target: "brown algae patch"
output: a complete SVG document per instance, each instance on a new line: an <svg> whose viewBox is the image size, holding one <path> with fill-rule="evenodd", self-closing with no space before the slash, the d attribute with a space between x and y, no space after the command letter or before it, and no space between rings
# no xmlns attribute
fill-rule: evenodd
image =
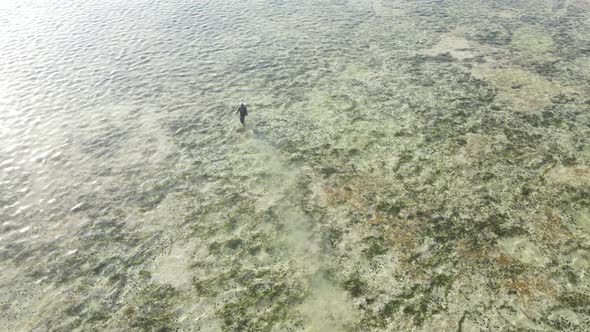
<svg viewBox="0 0 590 332"><path fill-rule="evenodd" d="M549 207L545 207L543 213L541 213L533 219L534 230L539 234L541 240L548 245L558 246L565 241L572 239L573 235L571 231L563 221L561 216L555 211Z"/></svg>
<svg viewBox="0 0 590 332"><path fill-rule="evenodd" d="M534 275L523 275L511 279L505 282L504 287L510 290L516 291L519 296L524 297L527 302L531 302L531 297L540 294L548 299L555 300L559 295L559 288L557 284L548 279L544 276Z"/></svg>
<svg viewBox="0 0 590 332"><path fill-rule="evenodd" d="M492 142L492 138L488 137L489 136L473 133L466 133L466 144L464 150L464 155L466 159L476 161L486 154L491 152L490 143Z"/></svg>
<svg viewBox="0 0 590 332"><path fill-rule="evenodd" d="M590 186L590 168L585 166L569 167L562 167L564 166L554 168L546 174L546 178L549 183L555 185L563 185L576 188Z"/></svg>

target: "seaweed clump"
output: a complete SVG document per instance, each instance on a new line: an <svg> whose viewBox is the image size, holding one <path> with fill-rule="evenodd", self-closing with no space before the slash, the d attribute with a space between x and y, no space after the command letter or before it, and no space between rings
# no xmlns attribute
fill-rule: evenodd
<svg viewBox="0 0 590 332"><path fill-rule="evenodd" d="M175 331L177 316L174 310L174 306L178 299L179 293L175 288L170 285L158 285L152 284L142 289L137 296L139 302L135 305L129 305L122 311L128 320L129 326L146 331Z"/></svg>

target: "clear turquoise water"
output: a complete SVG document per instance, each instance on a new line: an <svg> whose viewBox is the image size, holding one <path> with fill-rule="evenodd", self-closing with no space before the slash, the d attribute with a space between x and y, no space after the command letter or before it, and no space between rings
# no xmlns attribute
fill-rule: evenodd
<svg viewBox="0 0 590 332"><path fill-rule="evenodd" d="M586 1L127 1L79 2L51 1L0 1L0 324L8 331L131 330L274 331L380 331L589 330L590 300L590 2ZM234 111L242 100L250 106L245 128Z"/></svg>

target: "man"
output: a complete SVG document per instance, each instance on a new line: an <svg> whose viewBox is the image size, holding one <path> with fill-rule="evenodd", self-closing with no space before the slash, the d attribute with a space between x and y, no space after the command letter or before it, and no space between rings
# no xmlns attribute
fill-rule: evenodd
<svg viewBox="0 0 590 332"><path fill-rule="evenodd" d="M245 116L248 115L247 109L243 102L242 102L236 113L240 112L240 122L244 125L245 125L244 120L245 120Z"/></svg>

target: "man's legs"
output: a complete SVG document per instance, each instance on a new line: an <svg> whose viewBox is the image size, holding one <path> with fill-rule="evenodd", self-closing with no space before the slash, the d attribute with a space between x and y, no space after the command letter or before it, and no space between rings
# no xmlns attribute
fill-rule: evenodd
<svg viewBox="0 0 590 332"><path fill-rule="evenodd" d="M245 125L244 120L245 120L245 116L240 116L240 122L244 125Z"/></svg>

